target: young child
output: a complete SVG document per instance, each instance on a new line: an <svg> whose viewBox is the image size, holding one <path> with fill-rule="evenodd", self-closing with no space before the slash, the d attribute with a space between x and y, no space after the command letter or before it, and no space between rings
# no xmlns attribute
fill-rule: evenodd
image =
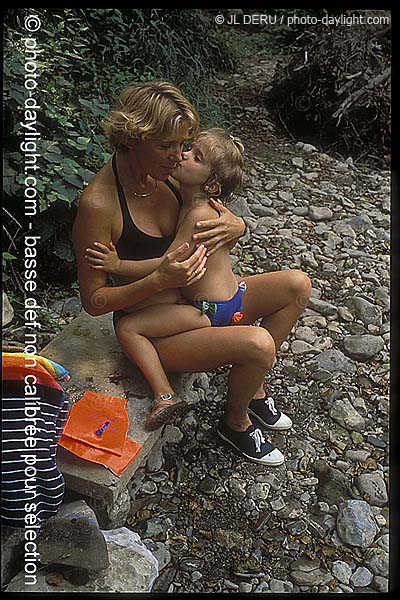
<svg viewBox="0 0 400 600"><path fill-rule="evenodd" d="M175 393L167 378L155 348L148 338L158 338L204 327L233 325L241 321L242 295L246 288L245 282L239 283L232 271L229 253L232 243L220 248L209 257L203 277L191 285L180 290L166 290L132 307L129 322L134 340L129 357L141 370L152 388L155 398L150 415L146 423L147 429L156 429L168 421L171 415L164 409L173 403ZM243 171L243 146L240 140L218 128L213 128L198 135L188 151L183 152L183 159L173 171L172 176L182 198L176 237L165 254L169 253L188 240L188 249L182 260L188 258L196 248L196 243L191 238L194 225L198 220L214 218L219 214L207 203L210 197L226 202L242 181ZM86 257L94 268L103 270L120 277L133 275L131 261L120 260L112 242L108 246L95 242L96 251L89 249ZM159 258L160 264L164 259L165 255ZM182 401L182 408L188 405Z"/></svg>

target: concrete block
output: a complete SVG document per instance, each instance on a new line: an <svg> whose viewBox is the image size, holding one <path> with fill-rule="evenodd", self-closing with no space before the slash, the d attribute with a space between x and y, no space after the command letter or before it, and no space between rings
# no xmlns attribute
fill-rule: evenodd
<svg viewBox="0 0 400 600"><path fill-rule="evenodd" d="M143 428L152 398L150 387L138 369L132 365L122 352L114 333L111 314L94 317L83 311L67 326L41 351L42 355L60 363L70 372L71 380L62 386L67 392L71 404L81 398L86 389L127 399L127 410L130 424L128 434L134 440L142 445L142 449L119 477L115 475L104 466L81 459L60 446L57 452L57 463L65 478L67 487L94 500L90 504L96 512L96 502L99 508L112 507L139 466L144 464L154 445L160 437L161 429L150 432ZM170 379L175 390L189 402L195 403L198 395L191 389L196 374L171 374Z"/></svg>

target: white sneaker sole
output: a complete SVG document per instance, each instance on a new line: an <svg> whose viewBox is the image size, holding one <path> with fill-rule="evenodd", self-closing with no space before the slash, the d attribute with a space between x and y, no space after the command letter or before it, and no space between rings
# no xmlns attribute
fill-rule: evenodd
<svg viewBox="0 0 400 600"><path fill-rule="evenodd" d="M281 416L276 423L272 425L265 422L255 413L248 407L248 413L258 420L263 426L269 429L277 431L282 431L291 429L293 424L291 419L286 415L282 412Z"/></svg>
<svg viewBox="0 0 400 600"><path fill-rule="evenodd" d="M238 448L230 439L226 437L217 429L217 433L222 439L228 443L250 461L267 466L279 466L283 464L285 459L282 453L276 448L275 448L261 459L258 459L248 455Z"/></svg>

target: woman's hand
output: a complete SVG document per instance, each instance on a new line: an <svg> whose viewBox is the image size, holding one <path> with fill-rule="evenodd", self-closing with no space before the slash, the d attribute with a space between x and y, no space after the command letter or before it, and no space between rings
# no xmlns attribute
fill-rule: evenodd
<svg viewBox="0 0 400 600"><path fill-rule="evenodd" d="M217 250L229 242L241 236L245 229L245 225L243 219L236 216L230 211L220 202L213 199L209 199L210 205L218 211L219 218L203 221L197 223L195 227L208 230L201 233L197 233L192 236L194 240L206 246L207 250L207 256L211 255Z"/></svg>
<svg viewBox="0 0 400 600"><path fill-rule="evenodd" d="M93 244L97 250L93 250L92 248L87 248L85 258L90 264L91 268L113 274L118 274L121 264L121 260L118 255L115 247L112 241L110 241L108 246L95 241Z"/></svg>
<svg viewBox="0 0 400 600"><path fill-rule="evenodd" d="M165 258L157 270L159 279L160 289L186 287L201 279L206 271L205 265L207 260L206 248L201 244L194 253L187 259L179 262L179 258L186 254L190 244L186 242L171 252L167 254Z"/></svg>

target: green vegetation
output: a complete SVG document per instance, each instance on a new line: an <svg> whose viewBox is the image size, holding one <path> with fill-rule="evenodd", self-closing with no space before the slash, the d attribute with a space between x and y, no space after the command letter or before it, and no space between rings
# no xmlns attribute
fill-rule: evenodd
<svg viewBox="0 0 400 600"><path fill-rule="evenodd" d="M34 9L41 22L40 30L34 35L39 53L35 56L27 50L24 40L27 36L23 21L32 9L7 9L5 18L4 73L5 118L3 263L4 283L7 290L15 289L21 260L18 250L24 230L23 168L24 158L20 145L26 133L21 124L24 118L23 108L27 92L24 87L25 61L34 59L37 65L38 83L36 95L40 106L34 126L40 137L37 146L38 160L37 183L39 215L34 218L35 234L41 236L40 277L42 281L71 283L76 279L71 239L71 229L79 194L97 170L109 157L109 150L99 124L119 90L133 80L165 79L175 83L199 109L204 127L227 120L220 108L213 103L209 91L210 79L215 71L233 69L234 61L224 39L216 32L212 18L203 10L159 9L73 9Z"/></svg>

